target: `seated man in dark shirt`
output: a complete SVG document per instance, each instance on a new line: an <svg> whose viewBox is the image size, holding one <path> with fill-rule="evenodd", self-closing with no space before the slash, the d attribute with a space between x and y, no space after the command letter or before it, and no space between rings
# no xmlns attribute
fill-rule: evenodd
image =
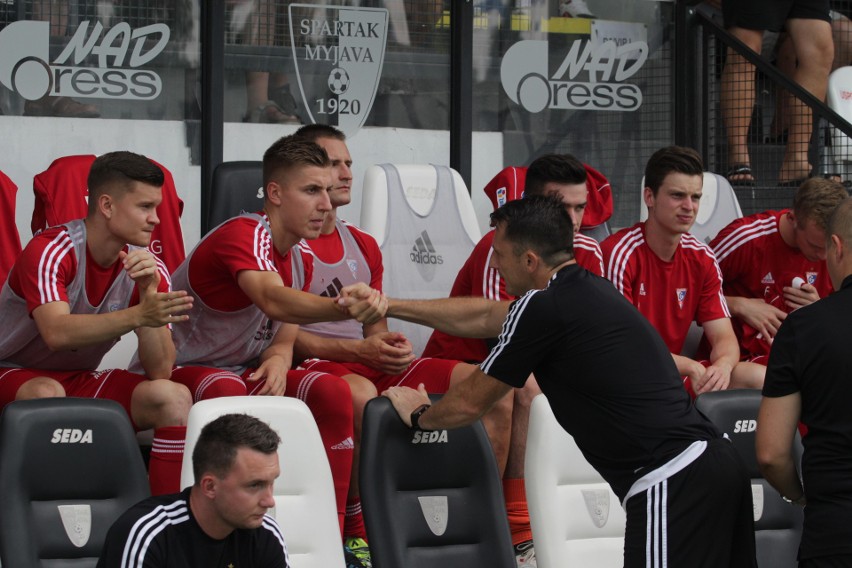
<svg viewBox="0 0 852 568"><path fill-rule="evenodd" d="M277 449L280 443L279 435L262 421L244 414L227 414L206 425L202 430L192 456L195 484L180 493L146 499L125 512L110 529L97 568L141 566L150 567L224 568L230 566L265 568L288 568L290 564L284 538L276 521L265 513L274 506L273 483L280 473Z"/></svg>

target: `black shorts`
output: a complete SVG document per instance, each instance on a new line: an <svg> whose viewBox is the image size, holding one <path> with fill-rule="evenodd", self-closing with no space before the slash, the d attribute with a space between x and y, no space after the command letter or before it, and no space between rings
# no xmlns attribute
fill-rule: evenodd
<svg viewBox="0 0 852 568"><path fill-rule="evenodd" d="M848 568L852 567L852 555L835 555L831 556L811 558L804 560L800 560L798 564L799 568Z"/></svg>
<svg viewBox="0 0 852 568"><path fill-rule="evenodd" d="M751 484L745 466L733 447L725 438L709 441L704 452L691 464L673 476L631 497L626 503L625 568L633 568L649 566L756 568L755 541Z"/></svg>
<svg viewBox="0 0 852 568"><path fill-rule="evenodd" d="M738 27L747 29L773 31L778 32L783 30L786 20L795 18L823 20L827 22L831 22L829 0L724 0L722 5L725 27Z"/></svg>

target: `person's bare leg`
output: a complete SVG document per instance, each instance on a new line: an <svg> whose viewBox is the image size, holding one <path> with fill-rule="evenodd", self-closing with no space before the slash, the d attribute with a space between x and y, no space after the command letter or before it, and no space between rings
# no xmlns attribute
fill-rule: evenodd
<svg viewBox="0 0 852 568"><path fill-rule="evenodd" d="M524 477L524 471L526 443L528 432L530 409L533 399L542 392L532 374L522 389L516 389L513 401L511 436L504 478L520 479Z"/></svg>
<svg viewBox="0 0 852 568"><path fill-rule="evenodd" d="M756 363L743 361L736 364L732 371L729 389L747 388L756 389L762 389L764 382L766 367Z"/></svg>
<svg viewBox="0 0 852 568"><path fill-rule="evenodd" d="M33 377L19 387L16 393L15 400L26 400L57 397L65 397L66 393L61 384L57 381L48 377Z"/></svg>
<svg viewBox="0 0 852 568"><path fill-rule="evenodd" d="M750 160L747 143L747 138L755 97L755 67L743 57L729 48L721 79L721 111L727 134L729 166L740 165L750 165ZM763 34L762 30L752 30L733 26L729 31L754 51L760 53ZM742 181L754 179L748 174L742 174L732 177L731 181Z"/></svg>
<svg viewBox="0 0 852 568"><path fill-rule="evenodd" d="M793 78L801 86L819 100L825 100L828 76L834 57L834 49L829 21L796 18L788 20L786 26L794 45L798 64ZM789 111L790 121L788 142L779 177L780 182L795 180L807 177L812 169L808 161L808 146L812 132L813 117L809 107L794 97L791 101Z"/></svg>
<svg viewBox="0 0 852 568"><path fill-rule="evenodd" d="M769 134L774 137L780 140L789 127L789 108L792 95L784 88L778 87L776 93L776 99L775 112ZM796 55L794 46L792 40L788 34L784 33L779 39L778 47L776 53L776 67L782 72L792 79L796 71Z"/></svg>

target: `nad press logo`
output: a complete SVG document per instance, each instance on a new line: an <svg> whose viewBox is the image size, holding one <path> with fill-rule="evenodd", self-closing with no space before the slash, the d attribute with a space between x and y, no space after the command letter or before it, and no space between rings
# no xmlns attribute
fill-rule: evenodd
<svg viewBox="0 0 852 568"><path fill-rule="evenodd" d="M619 42L608 40L599 42L584 39L573 41L556 69L550 67L550 46L548 41L532 40L520 41L508 49L501 62L501 81L504 91L511 100L530 112L535 113L548 109L606 111L634 111L641 106L643 98L642 93L638 86L624 82L640 70L648 57L648 46L646 41Z"/></svg>
<svg viewBox="0 0 852 568"><path fill-rule="evenodd" d="M117 23L104 33L104 26L99 22L82 21L60 54L50 63L50 22L34 21L19 21L10 24L0 32L0 84L16 92L27 100L38 100L46 95L91 98L135 100L152 100L162 92L162 79L153 71L139 68L158 56L169 42L170 30L165 24L158 23L134 29L126 22ZM84 67L79 65L91 57L97 66Z"/></svg>

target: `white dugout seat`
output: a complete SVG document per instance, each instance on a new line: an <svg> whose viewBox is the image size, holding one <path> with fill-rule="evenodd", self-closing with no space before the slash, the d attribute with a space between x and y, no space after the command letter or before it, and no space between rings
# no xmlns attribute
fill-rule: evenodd
<svg viewBox="0 0 852 568"><path fill-rule="evenodd" d="M281 474L274 484L275 509L269 512L281 526L287 545L291 563L294 568L344 568L344 559L335 501L333 482L329 465L315 420L306 405L298 399L281 397L225 397L198 402L191 407L187 427L186 443L181 475L181 488L194 484L191 456L203 426L222 415L230 413L246 413L266 422L278 433L282 441L278 450Z"/></svg>
<svg viewBox="0 0 852 568"><path fill-rule="evenodd" d="M595 469L588 463L571 436L557 422L545 395L539 395L532 401L525 459L526 492L535 546L538 568L569 568L578 567L613 568L623 566L623 552L626 515L616 495Z"/></svg>
<svg viewBox="0 0 852 568"><path fill-rule="evenodd" d="M427 165L402 165L382 164L369 167L365 175L360 227L375 237L383 254L384 270L383 289L389 297L426 299L447 297L457 274L481 236L475 212L467 187L458 172L445 166ZM411 342L417 355L421 355L432 330L424 326L393 320L389 327L406 335Z"/></svg>

